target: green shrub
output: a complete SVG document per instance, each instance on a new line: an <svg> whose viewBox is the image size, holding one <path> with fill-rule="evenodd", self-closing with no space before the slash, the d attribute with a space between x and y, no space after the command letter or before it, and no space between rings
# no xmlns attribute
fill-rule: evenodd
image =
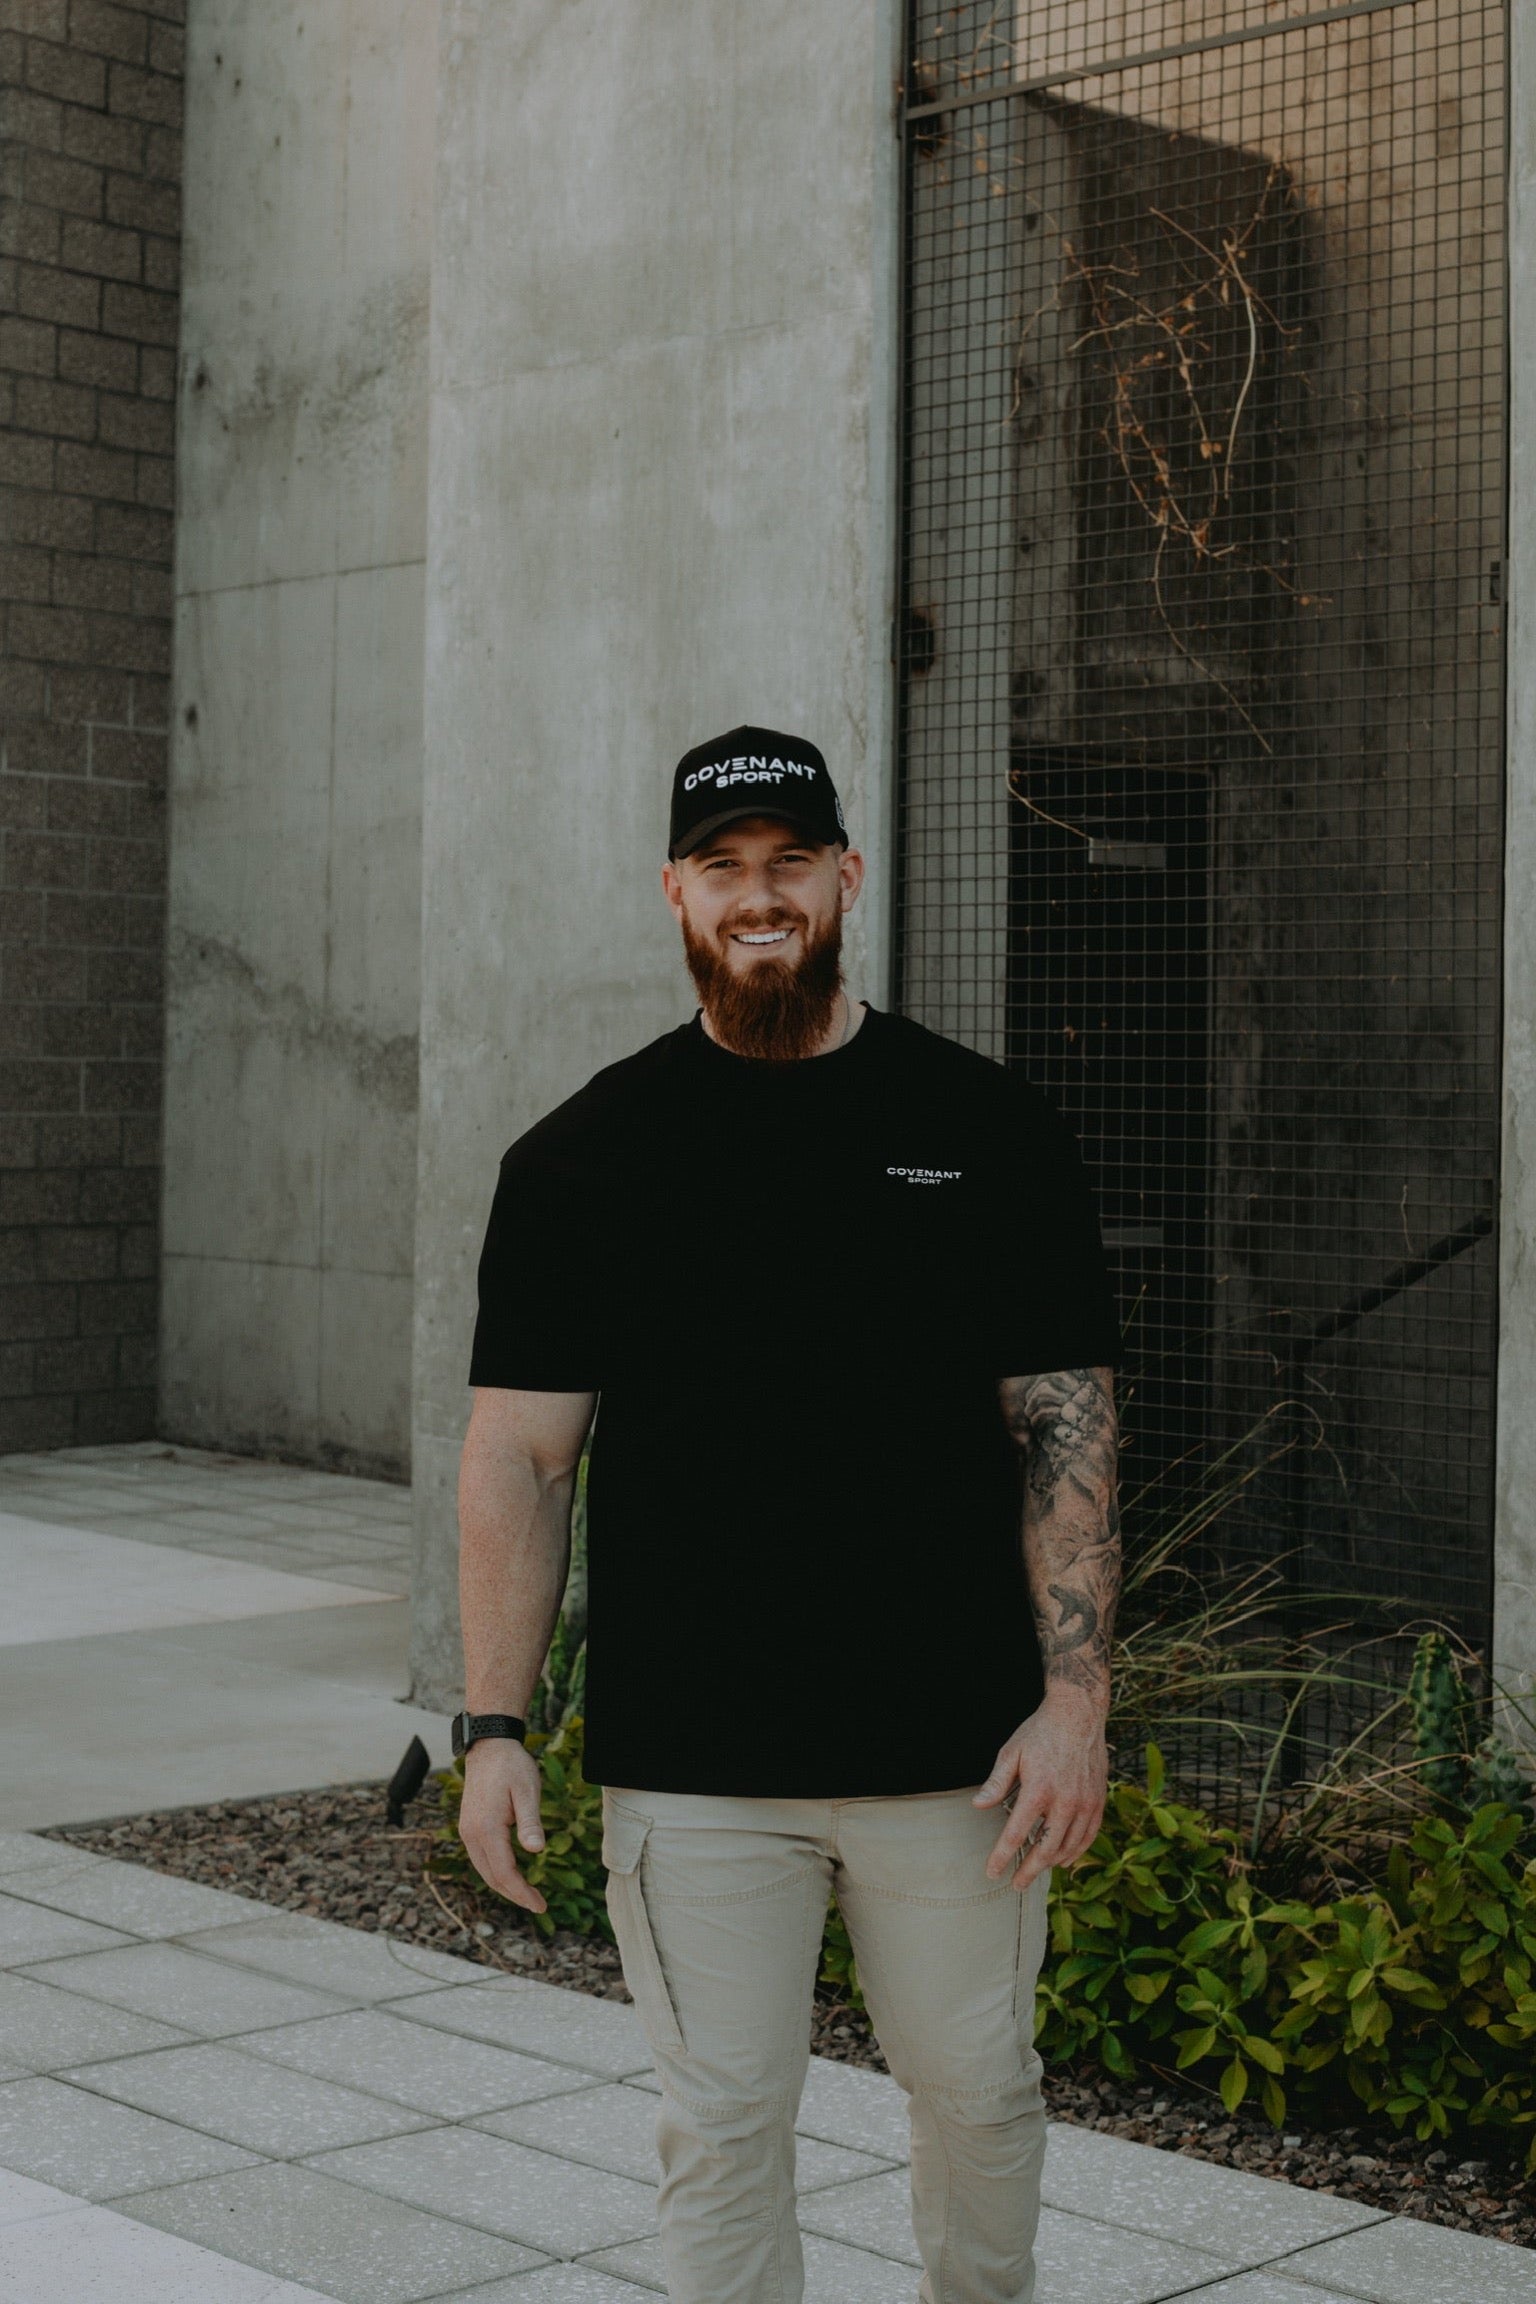
<svg viewBox="0 0 1536 2304"><path fill-rule="evenodd" d="M1426 2140L1468 2127L1496 2127L1527 2143L1528 2165L1536 2169L1536 1862L1524 1809L1490 1801L1469 1817L1424 1816L1393 1854L1377 1890L1315 1905L1267 1894L1234 1832L1165 1795L1162 1756L1149 1745L1145 1783L1112 1786L1102 1831L1078 1866L1053 1880L1049 1946L1037 1994L1037 2041L1047 2059L1092 2059L1123 2080L1147 2066L1215 2087L1230 2112L1254 2095L1277 2126L1292 2106L1326 2120L1352 2099ZM861 2004L848 1933L834 1904L828 1923L821 1978Z"/></svg>
<svg viewBox="0 0 1536 2304"><path fill-rule="evenodd" d="M605 1875L602 1860L602 1797L600 1788L587 1783L582 1772L583 1721L574 1713L554 1733L530 1729L525 1742L540 1761L542 1777L541 1818L546 1835L545 1848L533 1854L517 1849L519 1869L546 1898L546 1912L528 1915L535 1927L547 1937L560 1927L613 1940L604 1891ZM440 1777L442 1819L429 1862L429 1870L438 1877L483 1889L459 1837L458 1821L464 1785L463 1761L458 1761Z"/></svg>

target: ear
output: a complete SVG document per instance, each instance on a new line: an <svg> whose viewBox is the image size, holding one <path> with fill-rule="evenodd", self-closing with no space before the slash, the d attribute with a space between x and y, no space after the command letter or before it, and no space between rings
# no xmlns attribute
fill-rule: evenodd
<svg viewBox="0 0 1536 2304"><path fill-rule="evenodd" d="M682 881L675 865L670 859L662 866L662 884L666 900L675 919L681 924L683 914Z"/></svg>
<svg viewBox="0 0 1536 2304"><path fill-rule="evenodd" d="M847 914L856 902L863 883L865 867L861 852L852 848L843 851L838 867L838 877L841 913Z"/></svg>

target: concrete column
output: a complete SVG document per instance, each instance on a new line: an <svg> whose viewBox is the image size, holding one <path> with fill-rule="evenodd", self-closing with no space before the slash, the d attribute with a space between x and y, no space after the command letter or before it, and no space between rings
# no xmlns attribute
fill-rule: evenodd
<svg viewBox="0 0 1536 2304"><path fill-rule="evenodd" d="M160 1426L168 1436L400 1477L408 1473L415 1133L423 552L425 548L427 331L436 9L415 0L198 0L190 13L179 441Z"/></svg>
<svg viewBox="0 0 1536 2304"><path fill-rule="evenodd" d="M1505 1070L1501 1205L1501 1337L1497 1413L1494 1667L1503 1684L1536 1710L1536 1321L1536 915L1528 896L1536 877L1536 16L1525 6L1511 10L1510 199L1511 486L1509 515L1508 766L1506 841Z"/></svg>
<svg viewBox="0 0 1536 2304"><path fill-rule="evenodd" d="M895 0L786 0L775 8L721 8L703 1L446 0L442 22L432 314L424 822L422 1040L413 1441L418 1523L413 1680L418 1695L438 1703L458 1686L455 1475L467 1410L475 1261L503 1148L597 1069L686 1017L693 1004L659 886L670 764L689 743L744 720L809 734L824 748L874 876L852 951L852 978L878 1000L885 996L893 579L898 10Z"/></svg>

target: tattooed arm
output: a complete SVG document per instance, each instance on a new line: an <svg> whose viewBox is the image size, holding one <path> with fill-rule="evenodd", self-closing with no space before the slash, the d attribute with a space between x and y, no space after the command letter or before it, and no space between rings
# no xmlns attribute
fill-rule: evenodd
<svg viewBox="0 0 1536 2304"><path fill-rule="evenodd" d="M1111 1637L1120 1581L1119 1519L1116 1492L1117 1432L1110 1369L1099 1367L1004 1379L998 1390L1005 1421L1026 1456L1023 1550L1046 1676L1045 1701L1005 1744L990 1777L975 1797L977 1806L996 1805L1017 1785L1011 1813L987 1863L989 1875L1001 1878L1022 1846L1029 1845L1012 1883L1021 1890L1050 1865L1071 1864L1091 1844L1101 1821L1107 1774L1104 1723L1109 1702Z"/></svg>

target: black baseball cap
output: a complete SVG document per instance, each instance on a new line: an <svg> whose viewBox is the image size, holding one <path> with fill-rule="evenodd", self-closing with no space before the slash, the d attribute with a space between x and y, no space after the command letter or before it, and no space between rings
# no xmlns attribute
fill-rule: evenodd
<svg viewBox="0 0 1536 2304"><path fill-rule="evenodd" d="M819 844L849 846L848 835L839 800L820 750L808 741L761 727L744 725L687 752L677 764L673 784L668 855L674 859L684 856L731 821L759 815L785 818Z"/></svg>

